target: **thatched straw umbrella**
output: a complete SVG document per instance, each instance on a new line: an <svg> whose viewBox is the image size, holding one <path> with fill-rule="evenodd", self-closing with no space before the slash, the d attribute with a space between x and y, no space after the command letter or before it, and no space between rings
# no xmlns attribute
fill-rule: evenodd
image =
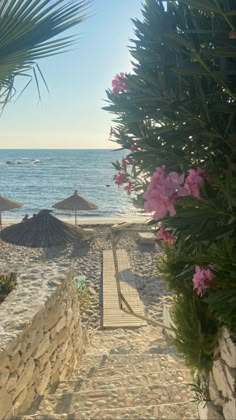
<svg viewBox="0 0 236 420"><path fill-rule="evenodd" d="M11 210L15 208L19 208L23 206L23 204L8 199L0 195L0 229L2 229L2 220L1 213L2 211L6 211Z"/></svg>
<svg viewBox="0 0 236 420"><path fill-rule="evenodd" d="M36 215L24 222L19 223L5 228L2 231L1 239L6 242L8 242L19 246L23 246L35 248L47 248L73 242L82 238L81 231L76 227L61 221L52 215L50 214L51 210L42 210Z"/></svg>
<svg viewBox="0 0 236 420"><path fill-rule="evenodd" d="M78 194L76 189L74 193L74 194L65 199L64 200L57 203L52 206L54 208L62 210L69 210L74 211L75 217L75 226L77 222L77 211L82 210L91 210L99 208L94 204L85 199L79 195Z"/></svg>

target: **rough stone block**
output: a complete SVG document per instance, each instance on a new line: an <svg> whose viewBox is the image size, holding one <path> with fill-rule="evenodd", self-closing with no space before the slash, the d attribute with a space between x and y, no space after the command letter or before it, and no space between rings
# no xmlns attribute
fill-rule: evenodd
<svg viewBox="0 0 236 420"><path fill-rule="evenodd" d="M6 368L9 369L10 365L10 359L6 353L7 352L2 352L2 356L4 357L0 358L0 365L2 369Z"/></svg>
<svg viewBox="0 0 236 420"><path fill-rule="evenodd" d="M9 352L11 355L12 356L13 356L20 351L21 351L21 343L17 341L18 342L13 343L11 347L9 348Z"/></svg>
<svg viewBox="0 0 236 420"><path fill-rule="evenodd" d="M224 420L224 418L222 415L212 403L208 402L201 402L198 405L199 420Z"/></svg>
<svg viewBox="0 0 236 420"><path fill-rule="evenodd" d="M22 361L18 366L16 370L16 375L17 373L18 377L20 377L24 369L24 365ZM28 358L27 362L29 360Z"/></svg>
<svg viewBox="0 0 236 420"><path fill-rule="evenodd" d="M43 395L45 390L48 386L50 383L50 378L52 373L51 368L51 364L52 363L48 362L43 371L43 375L41 374L36 381L36 390L38 395Z"/></svg>
<svg viewBox="0 0 236 420"><path fill-rule="evenodd" d="M45 353L48 349L50 345L50 334L51 333L47 332L44 337L40 344L39 345L34 356L35 359L37 359Z"/></svg>
<svg viewBox="0 0 236 420"><path fill-rule="evenodd" d="M26 387L17 397L13 404L14 409L17 410L20 408L25 399L26 398L28 389Z"/></svg>
<svg viewBox="0 0 236 420"><path fill-rule="evenodd" d="M44 366L48 363L49 359L49 353L47 352L45 353L39 358L34 362L36 362L36 366L38 366L40 370L41 371Z"/></svg>
<svg viewBox="0 0 236 420"><path fill-rule="evenodd" d="M233 395L234 392L235 394L236 380L236 369L229 368L226 364L225 369L227 381L229 385L231 391Z"/></svg>
<svg viewBox="0 0 236 420"><path fill-rule="evenodd" d="M224 406L223 410L224 418L227 420L235 420L236 418L236 399L231 399L233 400L229 400Z"/></svg>
<svg viewBox="0 0 236 420"><path fill-rule="evenodd" d="M12 358L10 358L10 368L11 372L14 372L17 368L21 362L21 357L18 351L17 354L16 352Z"/></svg>
<svg viewBox="0 0 236 420"><path fill-rule="evenodd" d="M66 325L66 318L64 315L58 322L56 325L56 331L57 333L63 329Z"/></svg>
<svg viewBox="0 0 236 420"><path fill-rule="evenodd" d="M50 331L50 337L51 341L53 341L57 333L56 328L56 326L54 326Z"/></svg>
<svg viewBox="0 0 236 420"><path fill-rule="evenodd" d="M228 383L226 377L226 375L224 367L224 362L219 359L213 363L212 374L218 390L222 392L223 397L227 398L231 396L231 394L232 394Z"/></svg>
<svg viewBox="0 0 236 420"><path fill-rule="evenodd" d="M12 372L14 373L11 373L9 377L5 386L6 386L6 388L9 392L16 387L18 377L16 373L17 372Z"/></svg>
<svg viewBox="0 0 236 420"><path fill-rule="evenodd" d="M222 398L222 394L218 389L217 387L214 379L212 373L210 373L209 376L209 393L211 401L213 401L214 405L218 405L221 406L224 404L224 398Z"/></svg>
<svg viewBox="0 0 236 420"><path fill-rule="evenodd" d="M227 365L231 368L236 368L236 346L231 339L227 330L224 330L223 336L220 340L219 342L222 360L223 359Z"/></svg>
<svg viewBox="0 0 236 420"><path fill-rule="evenodd" d="M2 420L11 409L12 407L12 400L10 394L4 389L0 389L0 417Z"/></svg>
<svg viewBox="0 0 236 420"><path fill-rule="evenodd" d="M71 322L73 315L73 310L71 308L70 306L67 312L67 324L68 326L72 323Z"/></svg>
<svg viewBox="0 0 236 420"><path fill-rule="evenodd" d="M2 386L3 388L6 383L10 374L10 373L9 369L3 368L2 370L1 368L0 375L0 389Z"/></svg>
<svg viewBox="0 0 236 420"><path fill-rule="evenodd" d="M45 331L47 331L51 329L58 321L64 314L66 309L66 305L63 301L63 303L59 303L58 306L54 307L48 312L47 317L45 323Z"/></svg>
<svg viewBox="0 0 236 420"><path fill-rule="evenodd" d="M16 385L15 391L14 394L14 398L16 398L28 385L34 373L35 368L35 364L33 359L31 359L25 364L23 373L20 377Z"/></svg>
<svg viewBox="0 0 236 420"><path fill-rule="evenodd" d="M34 388L32 387L29 389L27 389L27 393L25 397L25 398L20 405L19 410L16 410L20 413L24 413L31 407L32 403L34 400L36 396L36 392Z"/></svg>
<svg viewBox="0 0 236 420"><path fill-rule="evenodd" d="M63 343L67 341L68 336L70 335L68 330L65 328L61 330L58 334L55 339L57 340L58 347L60 347Z"/></svg>
<svg viewBox="0 0 236 420"><path fill-rule="evenodd" d="M32 355L37 349L43 340L44 337L43 332L42 330L37 330L37 335L36 333L35 339L32 343L32 344L29 343L26 348L26 350L22 355L22 362L27 362L32 356Z"/></svg>

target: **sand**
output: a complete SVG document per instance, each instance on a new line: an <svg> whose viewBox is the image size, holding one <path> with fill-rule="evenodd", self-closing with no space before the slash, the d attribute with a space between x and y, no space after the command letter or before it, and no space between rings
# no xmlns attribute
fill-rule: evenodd
<svg viewBox="0 0 236 420"><path fill-rule="evenodd" d="M80 218L78 214L77 219L77 224L80 225L111 225L124 222L128 222L130 221L134 223L147 223L150 219L150 218L144 215L136 216L132 216L130 220L124 217L118 217L120 216L114 217L92 217L94 216L88 217L82 217ZM12 224L20 223L22 220L22 218L7 218L2 212L2 224L3 228ZM61 216L52 212L52 215L65 222L69 223L74 224L74 217L69 217L71 218Z"/></svg>
<svg viewBox="0 0 236 420"><path fill-rule="evenodd" d="M104 223L92 225L84 225L95 230L95 237L90 241L82 241L74 246L52 248L48 250L46 259L44 265L62 267L63 271L68 268L68 270L73 269L75 276L82 275L86 277L85 283L89 299L89 304L83 314L83 321L88 328L96 329L100 328L100 323L102 307L101 291L102 279L102 252L107 249L111 249L110 232L110 225ZM138 242L138 232L125 232L122 236L118 244L118 248L126 249L128 253L132 270L140 297L145 306L146 315L151 318L162 322L162 316L163 304L170 302L170 297L166 292L163 284L158 276L156 268L156 256L160 251L158 244L152 245L144 245ZM0 267L7 264L12 271L18 271L19 266L23 271L24 267L35 266L42 262L43 252L41 249L34 249L23 247L18 247L1 241Z"/></svg>

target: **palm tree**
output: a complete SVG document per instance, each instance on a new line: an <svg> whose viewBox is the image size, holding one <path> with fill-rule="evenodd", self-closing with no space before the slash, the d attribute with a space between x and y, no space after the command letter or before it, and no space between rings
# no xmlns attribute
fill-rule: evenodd
<svg viewBox="0 0 236 420"><path fill-rule="evenodd" d="M16 76L27 76L26 88L34 76L39 90L37 74L40 74L44 82L45 82L37 63L38 59L65 52L76 40L76 35L58 36L67 30L83 21L86 16L86 11L90 2L86 0L23 0L0 0L0 111L2 111L7 102L16 94L15 81Z"/></svg>

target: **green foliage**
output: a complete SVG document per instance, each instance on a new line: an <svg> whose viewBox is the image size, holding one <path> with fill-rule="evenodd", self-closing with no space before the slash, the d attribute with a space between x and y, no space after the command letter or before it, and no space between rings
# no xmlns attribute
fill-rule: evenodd
<svg viewBox="0 0 236 420"><path fill-rule="evenodd" d="M210 401L209 388L208 376L204 373L197 372L196 374L195 372L194 378L195 382L190 384L188 384L192 387L192 391L195 395L195 399L194 397L193 401L198 403L202 402L206 402Z"/></svg>
<svg viewBox="0 0 236 420"><path fill-rule="evenodd" d="M215 350L219 336L219 325L216 319L209 310L209 306L193 293L192 293L175 296L173 305L171 311L171 317L175 326L174 329L175 337L173 340L177 349L183 356L187 366L193 369L198 369L198 371L208 372L212 366L214 350Z"/></svg>
<svg viewBox="0 0 236 420"><path fill-rule="evenodd" d="M211 309L215 314L221 323L226 326L233 336L236 338L236 284L234 288L229 288L213 290L208 295L205 300L208 304Z"/></svg>
<svg viewBox="0 0 236 420"><path fill-rule="evenodd" d="M37 0L24 1L20 0L2 0L0 3L0 109L3 108L15 93L15 76L22 76L26 78L26 87L30 82L33 75L39 88L37 74L44 80L39 68L35 63L40 59L66 51L75 41L75 36L57 36L83 21L85 17L85 12L89 2L84 0L80 1L74 0L66 2L62 0L53 1Z"/></svg>
<svg viewBox="0 0 236 420"><path fill-rule="evenodd" d="M78 291L78 298L80 306L80 310L82 314L88 310L91 305L92 301L92 297L88 286L84 283L83 283Z"/></svg>
<svg viewBox="0 0 236 420"><path fill-rule="evenodd" d="M15 273L11 273L8 275L0 275L0 302L2 302L5 298L16 286L16 277Z"/></svg>
<svg viewBox="0 0 236 420"><path fill-rule="evenodd" d="M114 137L117 143L128 149L132 143L136 143L142 150L143 165L139 160L138 164L142 168L149 169L151 173L158 164L164 164L170 170L186 170L192 165L196 166L205 164L213 166L215 157L219 160L218 171L226 164L226 154L235 152L235 122L236 74L235 39L231 39L229 35L236 22L236 16L228 16L227 12L232 11L233 6L230 2L218 1L222 13L214 13L215 7L214 2L209 2L212 7L212 13L207 13L205 8L196 3L168 1L167 11L163 6L163 2L158 0L146 0L143 10L144 21L134 19L136 39L132 40L133 45L130 49L132 55L135 60L132 74L127 75L127 91L115 96L111 91L107 92L109 104L105 109L116 114L119 127Z"/></svg>
<svg viewBox="0 0 236 420"><path fill-rule="evenodd" d="M142 193L146 190L155 169L164 165L167 173L174 171L186 177L189 169L201 168L206 173L199 198L191 196L180 198L175 202L176 216L161 218L161 225L175 238L174 245L163 244L163 253L158 258L158 269L168 288L175 296L172 314L176 327L176 346L191 367L202 371L210 369L216 341L222 326L226 326L235 337L236 335L236 167L236 5L234 0L170 0L166 2L159 0L146 0L143 6L143 20L134 19L135 33L130 50L133 60L133 70L125 79L126 89L122 89L118 94L111 90L107 91L108 104L105 109L116 115L116 127L112 129L111 140L116 142L122 148L131 150L128 155L133 161L133 166L125 168L116 161L116 169L125 175L132 184L137 196L137 203L142 203ZM193 277L196 266L213 272L213 279L199 297L193 288ZM152 220L151 225L158 224L160 220ZM134 143L137 149L130 149Z"/></svg>

